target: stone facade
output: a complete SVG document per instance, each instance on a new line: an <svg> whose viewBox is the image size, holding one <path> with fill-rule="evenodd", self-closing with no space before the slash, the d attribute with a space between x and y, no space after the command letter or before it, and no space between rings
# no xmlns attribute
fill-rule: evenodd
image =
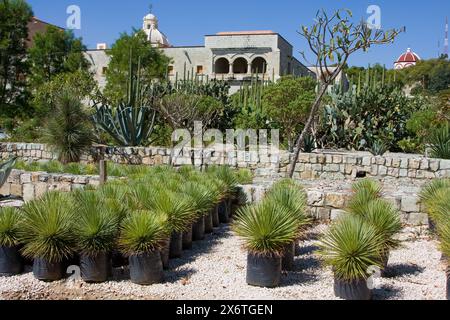
<svg viewBox="0 0 450 320"><path fill-rule="evenodd" d="M172 60L168 72L169 79L173 81L187 77L197 76L201 79L214 79L225 80L231 85L230 94L234 93L245 83L250 83L254 74L259 74L259 79L263 78L267 80L276 81L283 75L312 76L315 74L294 57L293 46L278 33L271 31L254 31L222 32L212 35L205 35L204 46L187 46L179 47L170 45L165 35L158 30L157 18L153 15L149 15L144 18L143 31L147 34L149 42L160 50ZM88 50L85 54L92 64L92 70L101 87L105 85L105 72L108 67L110 59L105 50ZM157 38L153 39L156 34Z"/></svg>

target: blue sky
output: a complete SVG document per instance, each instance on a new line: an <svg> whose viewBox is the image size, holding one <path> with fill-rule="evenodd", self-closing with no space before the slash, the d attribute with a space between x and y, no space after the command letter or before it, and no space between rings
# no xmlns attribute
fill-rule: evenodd
<svg viewBox="0 0 450 320"><path fill-rule="evenodd" d="M45 21L65 27L68 16L66 10L69 5L78 5L81 10L81 29L75 32L76 36L81 36L88 47L93 49L98 42L112 43L117 39L121 32L130 31L132 27L141 27L143 17L149 10L149 4L153 3L153 13L159 18L159 29L166 34L173 45L203 45L203 36L221 31L256 30L272 30L278 32L293 45L297 57L300 58L299 51L307 51L306 43L297 33L301 25L311 25L317 9L322 8L329 9L348 8L353 11L355 19L365 19L369 16L366 12L369 5L378 5L381 9L382 28L402 27L407 26L407 32L401 35L393 45L383 46L371 49L369 53L355 55L350 61L351 65L365 66L368 64L381 63L391 67L394 61L409 46L423 58L435 58L438 54L438 40L443 46L445 17L450 15L450 0L429 0L425 1L403 0L353 0L349 1L337 0L220 0L111 0L27 0L32 6L36 16Z"/></svg>

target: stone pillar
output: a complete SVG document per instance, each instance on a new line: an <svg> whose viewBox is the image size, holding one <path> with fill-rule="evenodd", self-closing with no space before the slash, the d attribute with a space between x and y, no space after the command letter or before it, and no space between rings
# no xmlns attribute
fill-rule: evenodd
<svg viewBox="0 0 450 320"><path fill-rule="evenodd" d="M248 63L247 69L248 67L247 71L247 74L250 75L252 74L252 63L251 61L249 62Z"/></svg>
<svg viewBox="0 0 450 320"><path fill-rule="evenodd" d="M234 75L233 68L233 63L230 63L229 68L229 76L233 76Z"/></svg>

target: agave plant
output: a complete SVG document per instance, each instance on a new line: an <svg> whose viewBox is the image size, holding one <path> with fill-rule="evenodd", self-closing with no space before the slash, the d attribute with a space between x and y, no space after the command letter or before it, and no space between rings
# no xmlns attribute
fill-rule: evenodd
<svg viewBox="0 0 450 320"><path fill-rule="evenodd" d="M151 252L159 251L167 242L169 236L166 219L165 217L150 211L135 211L125 218L122 223L119 241L119 245L124 254L128 256Z"/></svg>
<svg viewBox="0 0 450 320"><path fill-rule="evenodd" d="M0 247L13 247L17 246L20 242L20 231L22 219L22 214L18 209L14 208L6 207L8 208L0 208Z"/></svg>
<svg viewBox="0 0 450 320"><path fill-rule="evenodd" d="M130 61L128 88L127 95L125 102L121 102L115 109L105 103L102 105L95 105L96 111L93 117L94 123L102 130L108 134L121 146L140 146L146 143L154 129L156 117L156 112L152 105L155 99L161 95L160 86L156 84L148 88L143 88L141 81L141 67L139 61L137 73L134 70Z"/></svg>
<svg viewBox="0 0 450 320"><path fill-rule="evenodd" d="M282 255L286 246L294 241L298 236L298 223L294 217L286 207L280 205L273 201L264 201L257 205L247 206L239 210L233 225L233 230L243 239L246 249L253 254L264 256Z"/></svg>
<svg viewBox="0 0 450 320"><path fill-rule="evenodd" d="M26 257L44 259L51 263L58 263L65 259L69 258L73 252L74 244L73 232L74 222L74 212L68 195L57 192L51 192L44 195L42 199L29 202L23 208L24 215L20 239L24 244L23 253Z"/></svg>
<svg viewBox="0 0 450 320"><path fill-rule="evenodd" d="M336 278L350 282L362 279L367 279L369 267L374 266L382 267L381 262L381 255L383 244L383 239L374 226L364 221L359 217L351 215L346 215L330 227L329 231L321 238L319 254L321 255L325 263L333 268Z"/></svg>
<svg viewBox="0 0 450 320"><path fill-rule="evenodd" d="M10 174L16 163L17 157L10 158L7 162L0 164L0 188L4 185L8 178Z"/></svg>
<svg viewBox="0 0 450 320"><path fill-rule="evenodd" d="M368 151L373 155L376 156L382 156L387 152L389 151L389 146L385 143L379 140L375 140L377 141L374 141Z"/></svg>

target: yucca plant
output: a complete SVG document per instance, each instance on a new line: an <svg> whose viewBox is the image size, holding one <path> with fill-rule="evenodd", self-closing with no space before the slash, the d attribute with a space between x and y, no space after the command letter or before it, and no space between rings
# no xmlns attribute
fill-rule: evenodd
<svg viewBox="0 0 450 320"><path fill-rule="evenodd" d="M448 123L439 128L432 134L430 139L431 151L431 155L433 158L450 159L450 124Z"/></svg>
<svg viewBox="0 0 450 320"><path fill-rule="evenodd" d="M59 160L63 163L78 162L82 154L90 148L93 138L93 132L88 117L83 109L81 102L75 98L67 94L62 94L58 99L50 116L46 129L46 141L55 148L59 155Z"/></svg>
<svg viewBox="0 0 450 320"><path fill-rule="evenodd" d="M269 191L266 197L266 201L272 201L278 205L286 208L288 211L294 218L298 226L299 236L311 222L311 218L306 213L307 199L307 195L301 187L288 178L287 180L283 180L275 184ZM294 239L292 243L287 245L283 257L282 264L283 270L292 271L295 257L296 245L298 239Z"/></svg>
<svg viewBox="0 0 450 320"><path fill-rule="evenodd" d="M435 232L435 225L438 221L441 212L437 208L441 203L450 202L450 179L446 178L444 179L438 179L434 180L421 189L419 197L422 203L426 208L427 212L429 216L430 226L431 231Z"/></svg>
<svg viewBox="0 0 450 320"><path fill-rule="evenodd" d="M143 285L148 285L161 282L163 279L163 267L161 259L160 251L167 242L169 235L166 222L166 218L159 214L149 211L135 211L125 218L122 223L119 241L119 245L123 253L129 257L131 282Z"/></svg>
<svg viewBox="0 0 450 320"><path fill-rule="evenodd" d="M371 298L371 294L366 281L369 276L368 272L369 268L374 266L381 268L381 254L384 243L382 237L370 223L366 222L360 217L352 215L345 215L332 225L328 231L320 240L320 248L319 253L323 259L326 265L331 266L335 275L335 295L341 298L356 300L367 300Z"/></svg>
<svg viewBox="0 0 450 320"><path fill-rule="evenodd" d="M74 223L74 213L69 196L58 192L51 192L44 195L42 199L29 202L23 208L24 214L23 223L21 229L21 240L24 244L22 252L27 258L34 258L33 273L37 279L50 281L62 279L63 274L62 265L63 259L69 259L73 253L74 243L73 231Z"/></svg>
<svg viewBox="0 0 450 320"><path fill-rule="evenodd" d="M247 271L247 283L251 285L265 287L275 287L279 285L282 265L281 256L283 255L286 245L291 244L298 236L298 224L294 216L289 212L287 208L278 204L274 201L263 201L262 203L242 208L237 213L233 228L237 235L243 239L245 248L248 250Z"/></svg>
<svg viewBox="0 0 450 320"><path fill-rule="evenodd" d="M446 273L447 282L446 285L446 296L447 300L450 300L450 219L446 219L448 220L442 222L439 226L439 233L441 241L441 245L440 246L443 256L445 259L447 264Z"/></svg>
<svg viewBox="0 0 450 320"><path fill-rule="evenodd" d="M118 235L119 219L119 215L111 210L101 198L97 192L82 192L76 195L74 209L77 215L77 222L74 227L74 234L77 240L77 249L80 254L81 274L84 281L89 282L103 282L107 280L108 276L111 272L111 253L116 243L116 239Z"/></svg>
<svg viewBox="0 0 450 320"><path fill-rule="evenodd" d="M22 272L23 268L23 262L19 252L20 236L20 231L22 219L22 214L17 208L0 208L0 276L9 276L16 275Z"/></svg>
<svg viewBox="0 0 450 320"><path fill-rule="evenodd" d="M378 182L374 180L370 179L363 179L353 184L352 187L353 195L349 202L348 206L347 211L361 216L365 214L368 204L372 201L381 198L382 189Z"/></svg>

